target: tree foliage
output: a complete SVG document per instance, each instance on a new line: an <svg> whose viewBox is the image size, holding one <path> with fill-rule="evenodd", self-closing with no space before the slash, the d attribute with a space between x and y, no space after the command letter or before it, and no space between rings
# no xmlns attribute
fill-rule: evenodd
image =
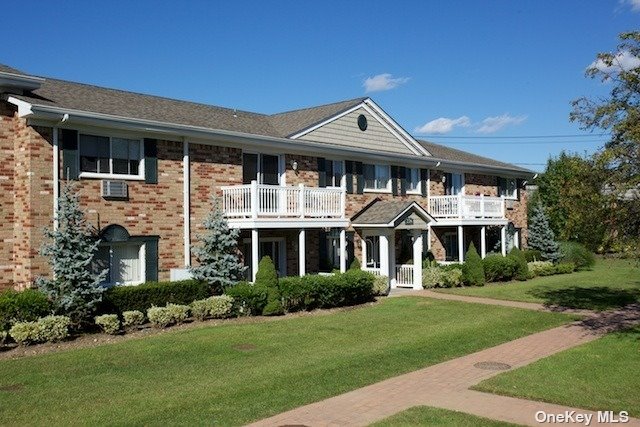
<svg viewBox="0 0 640 427"><path fill-rule="evenodd" d="M539 250L544 258L555 263L560 257L559 246L555 239L554 233L550 227L547 217L541 204L537 204L532 210L532 214L529 218L528 239L528 246L532 249Z"/></svg>
<svg viewBox="0 0 640 427"><path fill-rule="evenodd" d="M65 184L62 189L57 212L58 226L56 230L46 229L44 233L46 239L39 252L49 259L53 274L53 279L39 277L36 282L37 286L49 298L54 313L68 316L76 327L91 321L93 315L102 298L105 288L100 284L105 280L108 270L94 272L94 260L99 243L94 228L87 223L83 212L80 208L78 194L72 184Z"/></svg>
<svg viewBox="0 0 640 427"><path fill-rule="evenodd" d="M212 202L213 208L203 222L205 233L200 236L200 244L193 247L192 251L199 265L190 267L190 272L195 279L203 281L210 285L214 293L221 293L223 288L237 283L243 279L246 268L240 260L237 244L239 233L238 229L230 229L217 200L213 198Z"/></svg>
<svg viewBox="0 0 640 427"><path fill-rule="evenodd" d="M475 247L474 243L472 241L466 253L464 263L462 267L464 281L466 285L477 286L483 286L485 283L485 274L482 260Z"/></svg>

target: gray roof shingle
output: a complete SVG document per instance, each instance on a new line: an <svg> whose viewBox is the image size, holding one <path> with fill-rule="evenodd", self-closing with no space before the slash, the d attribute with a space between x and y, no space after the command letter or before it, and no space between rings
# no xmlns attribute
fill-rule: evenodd
<svg viewBox="0 0 640 427"><path fill-rule="evenodd" d="M445 160L476 164L484 166L489 166L503 168L525 172L531 172L530 170L511 164L503 162L471 153L422 140L416 140L434 157Z"/></svg>
<svg viewBox="0 0 640 427"><path fill-rule="evenodd" d="M370 225L379 224L387 224L397 217L403 211L414 202L412 201L385 201L377 199L375 201L364 208L358 213L352 217L352 223L357 224L366 224Z"/></svg>

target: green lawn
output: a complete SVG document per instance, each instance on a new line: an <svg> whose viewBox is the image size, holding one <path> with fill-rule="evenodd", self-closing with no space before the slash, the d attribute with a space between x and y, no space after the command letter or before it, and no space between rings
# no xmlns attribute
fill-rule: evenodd
<svg viewBox="0 0 640 427"><path fill-rule="evenodd" d="M481 287L476 287L445 289L438 289L439 292L516 301L535 302L572 308L584 309L603 310L619 307L635 302L640 302L640 270L634 260L626 260L599 259L592 270L575 272L576 273L535 278L524 282L514 282L491 284Z"/></svg>
<svg viewBox="0 0 640 427"><path fill-rule="evenodd" d="M424 406L420 406L411 408L377 423L372 426L379 427L406 426L458 426L481 427L504 427L515 426L515 424L506 423L485 418L454 411Z"/></svg>
<svg viewBox="0 0 640 427"><path fill-rule="evenodd" d="M488 392L525 398L596 410L628 411L631 416L640 417L640 327L626 331L609 334L597 340L543 359L535 363L481 382L475 389Z"/></svg>
<svg viewBox="0 0 640 427"><path fill-rule="evenodd" d="M463 355L567 322L569 316L508 308L407 297L386 299L377 305L320 316L303 316L276 321L245 324L230 324L169 332L151 337L96 347L0 362L0 425L99 424L209 424L236 425L255 420L394 376Z"/></svg>

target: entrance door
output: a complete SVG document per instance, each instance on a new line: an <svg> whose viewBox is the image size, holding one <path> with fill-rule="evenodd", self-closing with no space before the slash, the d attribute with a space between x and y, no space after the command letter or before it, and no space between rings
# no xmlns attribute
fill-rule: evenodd
<svg viewBox="0 0 640 427"><path fill-rule="evenodd" d="M265 239L260 239L258 248L259 252L258 256L260 261L265 256L269 256L271 259L280 277L286 277L286 250L284 238L267 238ZM243 254L245 262L245 265L249 267L246 272L246 279L251 281L253 268L251 256L251 239L244 239L243 246Z"/></svg>

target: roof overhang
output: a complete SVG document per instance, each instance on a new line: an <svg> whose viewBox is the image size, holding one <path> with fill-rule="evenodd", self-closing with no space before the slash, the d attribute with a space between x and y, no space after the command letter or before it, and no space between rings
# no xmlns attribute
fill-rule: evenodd
<svg viewBox="0 0 640 427"><path fill-rule="evenodd" d="M427 211L414 201L396 215L393 219L386 223L359 223L357 217L351 221L351 225L355 228L396 228L403 223L403 221L413 213L414 213L427 223L437 222L435 218L430 215Z"/></svg>
<svg viewBox="0 0 640 427"><path fill-rule="evenodd" d="M4 72L0 72L0 93L21 93L25 91L30 91L38 89L45 80L45 79L38 77Z"/></svg>

